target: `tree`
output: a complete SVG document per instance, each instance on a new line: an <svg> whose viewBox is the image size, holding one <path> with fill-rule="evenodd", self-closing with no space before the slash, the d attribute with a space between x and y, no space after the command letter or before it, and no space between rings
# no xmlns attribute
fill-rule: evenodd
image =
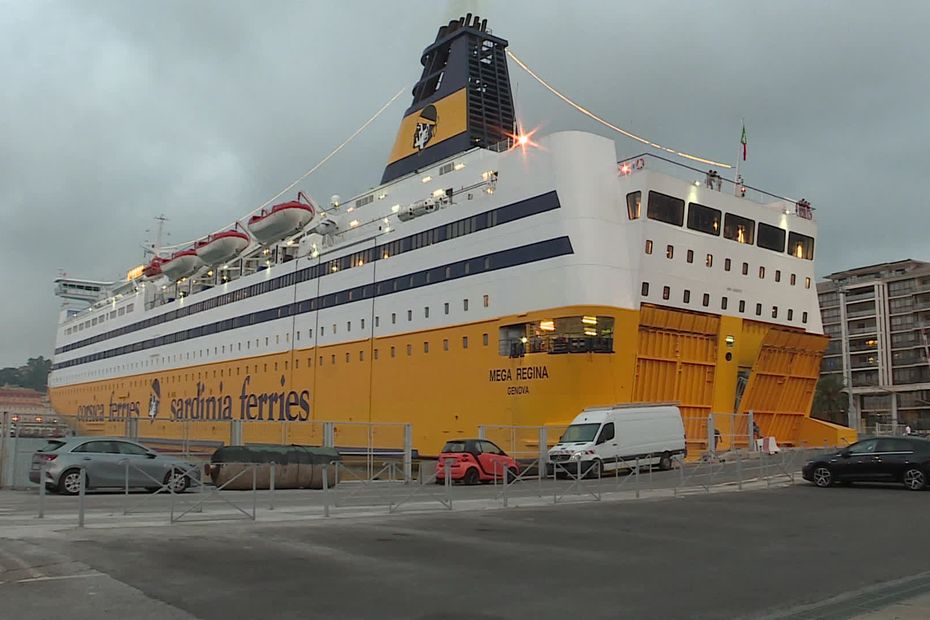
<svg viewBox="0 0 930 620"><path fill-rule="evenodd" d="M846 425L848 421L848 400L847 389L841 377L835 374L824 375L818 380L815 390L812 409L812 417L839 424Z"/></svg>
<svg viewBox="0 0 930 620"><path fill-rule="evenodd" d="M46 359L42 356L35 358L29 358L26 365L17 368L7 367L0 370L0 386L5 385L9 385L28 388L43 392L47 390L47 381L48 375L51 369L51 360Z"/></svg>

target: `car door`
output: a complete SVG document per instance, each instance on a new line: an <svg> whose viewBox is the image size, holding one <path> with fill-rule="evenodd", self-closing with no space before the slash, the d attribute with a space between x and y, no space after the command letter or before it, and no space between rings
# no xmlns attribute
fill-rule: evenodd
<svg viewBox="0 0 930 620"><path fill-rule="evenodd" d="M879 475L878 463L874 460L878 439L869 439L852 444L840 457L834 467L837 480L856 481L872 481L878 479Z"/></svg>
<svg viewBox="0 0 930 620"><path fill-rule="evenodd" d="M877 473L876 480L891 482L903 479L904 467L913 460L914 452L913 444L905 439L895 438L881 438L878 442L873 459Z"/></svg>
<svg viewBox="0 0 930 620"><path fill-rule="evenodd" d="M85 468L90 487L100 487L119 486L123 478L119 463L119 455L113 441L99 440L89 441L74 448L71 452L78 455L77 464Z"/></svg>
<svg viewBox="0 0 930 620"><path fill-rule="evenodd" d="M613 422L608 422L602 426L596 439L594 451L603 464L605 469L615 469L617 465L618 444L615 432L615 426Z"/></svg>
<svg viewBox="0 0 930 620"><path fill-rule="evenodd" d="M502 478L506 473L506 465L502 450L492 442L486 440L478 441L480 446L481 454L480 462L486 475L497 478Z"/></svg>
<svg viewBox="0 0 930 620"><path fill-rule="evenodd" d="M126 465L127 461L129 465L129 485L135 487L155 487L162 483L164 478L163 464L153 458L149 457L149 451L142 446L124 441L115 441L114 443L119 451L122 470L121 475L121 481L125 485Z"/></svg>

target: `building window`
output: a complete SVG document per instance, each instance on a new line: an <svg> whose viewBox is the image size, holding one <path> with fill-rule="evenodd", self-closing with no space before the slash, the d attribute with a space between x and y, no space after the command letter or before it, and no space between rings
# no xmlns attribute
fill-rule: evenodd
<svg viewBox="0 0 930 620"><path fill-rule="evenodd" d="M647 218L671 224L677 226L682 226L684 219L684 201L678 198L652 191L650 191L648 195Z"/></svg>
<svg viewBox="0 0 930 620"><path fill-rule="evenodd" d="M749 271L749 267L748 263L744 262L742 265L742 275L747 276Z"/></svg>
<svg viewBox="0 0 930 620"><path fill-rule="evenodd" d="M639 219L641 214L641 191L636 191L627 194L626 199L627 204L628 218L631 220Z"/></svg>
<svg viewBox="0 0 930 620"><path fill-rule="evenodd" d="M712 254L707 254L705 259L705 263L706 267L711 268L713 265L713 258Z"/></svg>
<svg viewBox="0 0 930 620"><path fill-rule="evenodd" d="M806 311L802 313L802 323L805 323L805 325L808 321L808 314Z"/></svg>
<svg viewBox="0 0 930 620"><path fill-rule="evenodd" d="M788 309L787 314L787 319L788 321L792 321L793 319L793 309Z"/></svg>
<svg viewBox="0 0 930 620"><path fill-rule="evenodd" d="M483 307L487 308L488 306L489 308L489 295L485 294L484 296L483 294Z"/></svg>
<svg viewBox="0 0 930 620"><path fill-rule="evenodd" d="M670 287L666 286L664 287L663 288L663 300L668 300L670 297Z"/></svg>
<svg viewBox="0 0 930 620"><path fill-rule="evenodd" d="M447 302L445 302L444 305L444 314L447 315L449 314L450 310L450 304Z"/></svg>
<svg viewBox="0 0 930 620"><path fill-rule="evenodd" d="M813 260L814 244L814 238L793 232L788 234L788 253L798 258Z"/></svg>
<svg viewBox="0 0 930 620"><path fill-rule="evenodd" d="M464 311L468 311L469 301L468 299L463 299L463 309Z"/></svg>
<svg viewBox="0 0 930 620"><path fill-rule="evenodd" d="M810 289L811 287L811 279L810 277L806 277L805 280L805 287L806 289Z"/></svg>
<svg viewBox="0 0 930 620"><path fill-rule="evenodd" d="M689 249L687 252L686 257L686 261L689 263L693 263L694 258L694 254L693 250Z"/></svg>
<svg viewBox="0 0 930 620"><path fill-rule="evenodd" d="M724 267L725 271L729 272L731 269L731 260L730 258L726 258L724 263Z"/></svg>
<svg viewBox="0 0 930 620"><path fill-rule="evenodd" d="M775 282L780 282L781 280L781 272L780 270L776 270L775 273Z"/></svg>
<svg viewBox="0 0 930 620"><path fill-rule="evenodd" d="M755 314L758 316L761 316L762 314L762 305L761 303L757 303L756 306L756 310Z"/></svg>
<svg viewBox="0 0 930 620"><path fill-rule="evenodd" d="M685 289L683 292L683 303L690 303L690 290Z"/></svg>
<svg viewBox="0 0 930 620"><path fill-rule="evenodd" d="M786 231L781 228L760 222L758 225L757 242L757 246L767 249L779 252L780 253L785 251L785 245Z"/></svg>
<svg viewBox="0 0 930 620"><path fill-rule="evenodd" d="M641 288L641 295L644 297L648 296L649 292L649 283L647 282L643 282Z"/></svg>
<svg viewBox="0 0 930 620"><path fill-rule="evenodd" d="M753 244L755 223L753 220L729 213L725 215L724 226L724 237L745 244Z"/></svg>
<svg viewBox="0 0 930 620"><path fill-rule="evenodd" d="M759 277L760 279L764 279L765 275L765 268L764 266L760 266L759 269Z"/></svg>
<svg viewBox="0 0 930 620"><path fill-rule="evenodd" d="M706 294L703 294L702 302L702 306L707 307L709 306L710 300L710 296L708 293L704 293Z"/></svg>
<svg viewBox="0 0 930 620"><path fill-rule="evenodd" d="M667 259L673 259L674 253L674 249L673 245L667 245L666 255Z"/></svg>
<svg viewBox="0 0 930 620"><path fill-rule="evenodd" d="M728 305L728 298L724 296L724 297L721 298L721 308L722 310L726 310Z"/></svg>
<svg viewBox="0 0 930 620"><path fill-rule="evenodd" d="M721 211L695 203L689 203L687 228L712 235L719 236L720 232Z"/></svg>
<svg viewBox="0 0 930 620"><path fill-rule="evenodd" d="M645 253L651 255L653 251L653 241L651 240L646 240L645 245Z"/></svg>

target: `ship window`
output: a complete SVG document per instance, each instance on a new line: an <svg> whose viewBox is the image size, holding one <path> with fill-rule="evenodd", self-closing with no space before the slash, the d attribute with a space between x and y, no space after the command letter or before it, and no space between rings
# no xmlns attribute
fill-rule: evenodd
<svg viewBox="0 0 930 620"><path fill-rule="evenodd" d="M379 348L378 350L377 348L373 350L373 358L374 360L378 360L379 358Z"/></svg>
<svg viewBox="0 0 930 620"><path fill-rule="evenodd" d="M710 296L707 292L703 295L702 302L702 306L707 307L709 306L710 300Z"/></svg>
<svg viewBox="0 0 930 620"><path fill-rule="evenodd" d="M485 294L484 296L483 294L483 305L485 308L489 307L489 295Z"/></svg>
<svg viewBox="0 0 930 620"><path fill-rule="evenodd" d="M764 279L765 275L765 268L764 266L760 266L759 269L759 277L760 279Z"/></svg>
<svg viewBox="0 0 930 620"><path fill-rule="evenodd" d="M647 214L647 218L682 227L684 218L684 201L680 199L653 191L649 191Z"/></svg>
<svg viewBox="0 0 930 620"><path fill-rule="evenodd" d="M449 349L449 343L448 339L443 339L443 349L444 351L448 351Z"/></svg>
<svg viewBox="0 0 930 620"><path fill-rule="evenodd" d="M412 344L407 344L406 347L406 352L408 356L411 356L412 354Z"/></svg>
<svg viewBox="0 0 930 620"><path fill-rule="evenodd" d="M651 240L646 240L645 245L645 253L651 255L653 251L653 241Z"/></svg>
<svg viewBox="0 0 930 620"><path fill-rule="evenodd" d="M668 259L672 259L674 255L674 249L673 245L667 245L666 256Z"/></svg>
<svg viewBox="0 0 930 620"><path fill-rule="evenodd" d="M424 353L429 353L429 343L428 341L424 341L423 344L423 349Z"/></svg>
<svg viewBox="0 0 930 620"><path fill-rule="evenodd" d="M391 346L390 349L390 354L391 358L395 358L396 356L396 350L395 346Z"/></svg>
<svg viewBox="0 0 930 620"><path fill-rule="evenodd" d="M347 332L351 332L351 321L347 321Z"/></svg>
<svg viewBox="0 0 930 620"><path fill-rule="evenodd" d="M741 313L745 312L745 300L740 300L739 305L739 312Z"/></svg>
<svg viewBox="0 0 930 620"><path fill-rule="evenodd" d="M787 319L788 321L792 321L793 319L793 309L788 309L787 314Z"/></svg>
<svg viewBox="0 0 930 620"><path fill-rule="evenodd" d="M408 321L412 321L412 310L408 309L407 313Z"/></svg>
<svg viewBox="0 0 930 620"><path fill-rule="evenodd" d="M380 323L380 316L375 316L375 327L379 327Z"/></svg>
<svg viewBox="0 0 930 620"><path fill-rule="evenodd" d="M794 232L788 234L788 252L795 257L811 260L813 259L814 245L814 238Z"/></svg>
<svg viewBox="0 0 930 620"><path fill-rule="evenodd" d="M131 303L126 306L126 313L133 312L134 308L134 304L132 303ZM811 247L813 242L813 241L811 238Z"/></svg>
<svg viewBox="0 0 930 620"><path fill-rule="evenodd" d="M779 252L784 252L785 244L786 231L781 228L760 222L758 226L758 234L757 245L763 248Z"/></svg>
<svg viewBox="0 0 930 620"><path fill-rule="evenodd" d="M468 336L463 336L462 339L462 347L465 349L469 348L468 347Z"/></svg>
<svg viewBox="0 0 930 620"><path fill-rule="evenodd" d="M363 331L365 328L365 320L366 319L362 318L360 320L360 327Z"/></svg>
<svg viewBox="0 0 930 620"><path fill-rule="evenodd" d="M690 290L686 289L683 292L683 303L690 303Z"/></svg>
<svg viewBox="0 0 930 620"><path fill-rule="evenodd" d="M641 192L639 191L627 193L626 199L627 203L628 218L631 220L639 219L641 215Z"/></svg>
<svg viewBox="0 0 930 620"><path fill-rule="evenodd" d="M641 295L644 297L648 296L649 292L649 283L647 282L643 282L641 288Z"/></svg>
<svg viewBox="0 0 930 620"><path fill-rule="evenodd" d="M780 270L776 270L775 273L775 280L776 282L780 282L781 280L781 272Z"/></svg>
<svg viewBox="0 0 930 620"><path fill-rule="evenodd" d="M811 279L810 277L806 277L805 280L805 287L806 289L810 289L811 287Z"/></svg>
<svg viewBox="0 0 930 620"><path fill-rule="evenodd" d="M709 268L713 266L713 255L711 254L707 254L705 260L705 266Z"/></svg>
<svg viewBox="0 0 930 620"><path fill-rule="evenodd" d="M807 312L803 312L802 315L802 322L806 324L808 321L808 314Z"/></svg>
<svg viewBox="0 0 930 620"><path fill-rule="evenodd" d="M396 313L392 313L391 316L391 320L392 324L396 324Z"/></svg>
<svg viewBox="0 0 930 620"><path fill-rule="evenodd" d="M741 243L752 244L754 240L754 233L755 221L729 213L725 215L724 226L724 237Z"/></svg>
<svg viewBox="0 0 930 620"><path fill-rule="evenodd" d="M447 302L445 302L444 305L444 314L447 315L449 314L450 310L450 304Z"/></svg>
<svg viewBox="0 0 930 620"><path fill-rule="evenodd" d="M721 298L721 308L722 310L726 310L728 305L728 298L724 296L724 297Z"/></svg>
<svg viewBox="0 0 930 620"><path fill-rule="evenodd" d="M792 286L796 285L796 274L792 273L790 276L790 285Z"/></svg>
<svg viewBox="0 0 930 620"><path fill-rule="evenodd" d="M778 310L777 306L773 306L772 309L772 313L771 315L773 319L778 317Z"/></svg>
<svg viewBox="0 0 930 620"><path fill-rule="evenodd" d="M348 363L350 362L350 354L351 353L347 352L345 354L345 362Z"/></svg>
<svg viewBox="0 0 930 620"><path fill-rule="evenodd" d="M464 311L468 311L469 301L468 299L463 299L463 309Z"/></svg>
<svg viewBox="0 0 930 620"><path fill-rule="evenodd" d="M687 228L716 236L720 235L721 211L695 203L689 203L688 212L688 219Z"/></svg>
<svg viewBox="0 0 930 620"><path fill-rule="evenodd" d="M755 313L757 316L761 316L762 312L762 305L761 303L757 303L756 305L756 309Z"/></svg>
<svg viewBox="0 0 930 620"><path fill-rule="evenodd" d="M118 316L123 316L125 313L125 309L126 308L122 307L118 309Z"/></svg>
<svg viewBox="0 0 930 620"><path fill-rule="evenodd" d="M424 307L424 316L425 318L429 318L429 316L430 310L428 306L426 307Z"/></svg>
<svg viewBox="0 0 930 620"><path fill-rule="evenodd" d="M745 261L742 265L742 275L748 275L749 269L749 265Z"/></svg>
<svg viewBox="0 0 930 620"><path fill-rule="evenodd" d="M687 252L686 257L686 261L689 263L693 263L694 258L694 254L693 250L689 249Z"/></svg>
<svg viewBox="0 0 930 620"><path fill-rule="evenodd" d="M670 297L670 287L666 286L664 287L663 288L663 300L668 300Z"/></svg>
<svg viewBox="0 0 930 620"><path fill-rule="evenodd" d="M725 271L729 272L731 269L731 260L730 258L726 258L724 263L724 267Z"/></svg>
<svg viewBox="0 0 930 620"><path fill-rule="evenodd" d="M489 344L489 335L488 333L484 333L482 338L483 342L483 346L488 346Z"/></svg>

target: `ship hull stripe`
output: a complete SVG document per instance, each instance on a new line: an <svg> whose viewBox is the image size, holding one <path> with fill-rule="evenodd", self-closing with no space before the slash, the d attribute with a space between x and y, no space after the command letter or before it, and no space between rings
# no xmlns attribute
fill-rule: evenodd
<svg viewBox="0 0 930 620"><path fill-rule="evenodd" d="M573 250L569 237L563 236L547 240L474 257L336 292L246 314L213 323L203 325L54 364L55 370L115 357L218 333L297 315L392 294L471 276L510 268L572 254Z"/></svg>
<svg viewBox="0 0 930 620"><path fill-rule="evenodd" d="M56 354L61 354L208 310L299 283L335 274L355 266L354 254L347 254L336 259L322 260L317 264L209 299L151 317L135 323L54 349ZM441 225L432 229L390 241L376 246L366 251L364 264L384 259L384 251L391 257L461 237L448 233L462 223L470 223L471 234L559 208L560 204L556 192L552 191L537 196ZM425 238L433 238L434 242L426 245L419 241Z"/></svg>

